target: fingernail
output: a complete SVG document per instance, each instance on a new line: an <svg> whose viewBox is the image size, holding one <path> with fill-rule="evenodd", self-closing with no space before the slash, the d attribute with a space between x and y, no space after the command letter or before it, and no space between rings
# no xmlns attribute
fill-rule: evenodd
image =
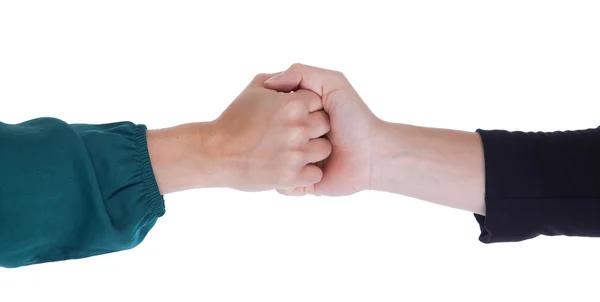
<svg viewBox="0 0 600 302"><path fill-rule="evenodd" d="M264 83L269 83L274 81L280 78L283 74L284 73L280 73L280 74L274 76L265 81Z"/></svg>

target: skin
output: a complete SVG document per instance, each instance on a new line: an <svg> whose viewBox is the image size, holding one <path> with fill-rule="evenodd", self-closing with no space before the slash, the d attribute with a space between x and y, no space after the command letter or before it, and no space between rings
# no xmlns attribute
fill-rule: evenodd
<svg viewBox="0 0 600 302"><path fill-rule="evenodd" d="M311 90L320 96L325 110L330 117L331 129L327 136L333 145L332 155L325 161L323 178L314 188L316 195L342 196L365 190L375 190L399 194L434 203L485 215L484 188L484 161L481 140L478 133L421 127L383 121L374 115L343 74L339 72L295 63L287 70L266 81L265 86L278 91L293 91L299 89ZM283 194L296 195L294 190L279 190Z"/></svg>
<svg viewBox="0 0 600 302"><path fill-rule="evenodd" d="M315 164L330 156L332 144L325 138L321 137L330 130L327 114L322 110L322 103L319 95L307 90L300 90L294 93L283 93L265 88L263 83L273 74L259 74L253 80L216 120L208 122L186 124L164 129L150 130L147 134L150 157L159 188L162 194L166 194L190 189L223 187L250 192L301 187L308 193L313 191L314 185L322 179L322 169Z"/></svg>
<svg viewBox="0 0 600 302"><path fill-rule="evenodd" d="M286 195L306 195L344 196L367 190L384 191L485 215L484 188L484 164L481 140L478 133L421 127L384 121L375 116L343 74L339 72L295 63L282 73L258 75L228 108L215 121L182 125L170 128L148 131L148 145L153 169L162 194L197 188L224 187L245 191L275 190Z"/></svg>

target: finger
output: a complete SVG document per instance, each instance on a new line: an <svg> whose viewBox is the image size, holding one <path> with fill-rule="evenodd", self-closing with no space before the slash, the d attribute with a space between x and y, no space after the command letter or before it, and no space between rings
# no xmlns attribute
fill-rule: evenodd
<svg viewBox="0 0 600 302"><path fill-rule="evenodd" d="M330 131L330 122L328 114L323 110L318 110L320 111L313 112L309 114L310 132L310 138L318 138L326 134Z"/></svg>
<svg viewBox="0 0 600 302"><path fill-rule="evenodd" d="M320 182L312 185L302 187L298 187L285 189L279 189L277 190L280 194L290 196L296 196L313 195L317 195L317 187L319 184L322 180L320 180ZM315 165L321 169L323 172L323 168L327 159L323 161L317 162Z"/></svg>
<svg viewBox="0 0 600 302"><path fill-rule="evenodd" d="M346 81L344 76L339 72L301 64L293 64L292 66L282 73L277 74L273 77L268 79L264 82L265 87L279 91L288 92L296 90L300 88L310 90L322 96L341 87Z"/></svg>
<svg viewBox="0 0 600 302"><path fill-rule="evenodd" d="M312 186L317 183L321 180L323 176L323 172L320 168L313 164L308 164L303 168L298 176L297 182L294 187L308 187Z"/></svg>
<svg viewBox="0 0 600 302"><path fill-rule="evenodd" d="M314 192L314 184L309 186L292 188L288 189L278 189L277 192L283 195L290 196L303 196L309 194L313 194Z"/></svg>
<svg viewBox="0 0 600 302"><path fill-rule="evenodd" d="M331 155L332 149L332 144L328 139L324 138L317 138L309 140L308 144L308 148L307 163L317 163L327 158Z"/></svg>
<svg viewBox="0 0 600 302"><path fill-rule="evenodd" d="M319 95L312 91L304 89L301 89L288 94L287 93L287 97L293 100L301 100L305 103L309 110L309 112L314 112L323 109L322 99Z"/></svg>

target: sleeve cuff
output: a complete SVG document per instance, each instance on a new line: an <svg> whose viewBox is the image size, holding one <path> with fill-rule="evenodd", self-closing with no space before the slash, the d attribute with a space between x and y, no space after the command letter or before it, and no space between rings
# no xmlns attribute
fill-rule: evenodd
<svg viewBox="0 0 600 302"><path fill-rule="evenodd" d="M134 137L137 145L137 153L139 154L140 166L138 173L142 181L143 189L145 195L143 199L148 201L149 205L149 215L156 217L161 217L166 213L164 198L159 189L151 164L147 142L147 127L144 125L136 125Z"/></svg>

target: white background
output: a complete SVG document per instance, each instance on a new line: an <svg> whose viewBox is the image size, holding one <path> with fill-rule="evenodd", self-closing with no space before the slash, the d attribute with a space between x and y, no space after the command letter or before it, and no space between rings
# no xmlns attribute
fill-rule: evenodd
<svg viewBox="0 0 600 302"><path fill-rule="evenodd" d="M0 1L0 120L10 124L41 116L53 116L69 122L98 123L128 120L154 128L214 119L258 72L278 72L297 62L343 71L375 113L388 121L457 129L561 130L591 128L600 125L600 8L596 1L116 1ZM364 192L348 198L283 197L273 192L251 194L227 190L199 190L166 196L167 211L141 245L132 250L108 255L0 271L0 301L302 301L598 301L597 273L600 269L600 239L555 237L536 238L525 242L486 245L478 241L479 228L471 214L391 194Z"/></svg>

